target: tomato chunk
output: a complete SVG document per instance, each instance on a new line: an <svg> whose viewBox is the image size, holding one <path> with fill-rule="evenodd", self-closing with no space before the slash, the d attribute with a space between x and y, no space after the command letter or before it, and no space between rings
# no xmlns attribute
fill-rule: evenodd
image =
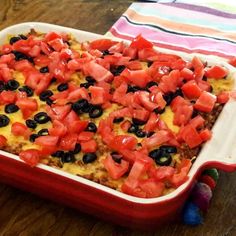
<svg viewBox="0 0 236 236"><path fill-rule="evenodd" d="M139 35L135 38L134 38L130 45L130 47L138 49L138 50L146 48L152 48L153 46L153 44L149 41L144 38L140 35Z"/></svg>
<svg viewBox="0 0 236 236"><path fill-rule="evenodd" d="M22 136L26 139L30 136L31 132L26 125L23 124L19 122L16 122L12 124L11 131L13 135L18 136Z"/></svg>
<svg viewBox="0 0 236 236"><path fill-rule="evenodd" d="M199 98L197 100L195 104L194 103L194 108L200 111L207 112L209 113L210 112L213 110L216 100L216 96L208 92L204 91L203 91Z"/></svg>
<svg viewBox="0 0 236 236"><path fill-rule="evenodd" d="M81 150L86 153L91 153L96 152L97 148L97 144L95 140L88 140L90 141L82 142L81 143Z"/></svg>
<svg viewBox="0 0 236 236"><path fill-rule="evenodd" d="M32 167L36 166L38 163L40 159L40 151L36 149L27 149L29 150L21 151L19 154L20 159L24 161L27 164Z"/></svg>
<svg viewBox="0 0 236 236"><path fill-rule="evenodd" d="M199 97L201 94L201 90L195 81L191 80L193 81L189 81L182 86L181 89L186 97L190 99L194 99Z"/></svg>
<svg viewBox="0 0 236 236"><path fill-rule="evenodd" d="M2 148L6 146L7 142L6 136L5 138L3 135L0 135L0 148Z"/></svg>
<svg viewBox="0 0 236 236"><path fill-rule="evenodd" d="M207 69L205 73L205 75L209 78L219 79L223 78L228 75L229 72L228 71L226 68L221 66L215 65L216 66L212 66L212 67Z"/></svg>

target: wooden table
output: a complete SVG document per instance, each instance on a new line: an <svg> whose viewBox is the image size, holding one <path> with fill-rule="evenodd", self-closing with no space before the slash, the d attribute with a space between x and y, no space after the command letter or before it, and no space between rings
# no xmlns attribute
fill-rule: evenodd
<svg viewBox="0 0 236 236"><path fill-rule="evenodd" d="M220 179L216 188L209 212L204 217L204 224L197 227L190 227L179 224L166 226L154 232L143 232L130 230L114 225L107 223L88 215L42 199L29 193L18 190L0 183L0 235L25 235L53 235L57 236L62 235L77 235L81 236L92 235L174 235L190 235L194 236L209 235L236 235L236 173L221 173ZM46 22L103 34L108 30L133 1L109 0L94 1L70 0L39 0L35 1L29 0L0 0L0 29L21 22L34 21Z"/></svg>

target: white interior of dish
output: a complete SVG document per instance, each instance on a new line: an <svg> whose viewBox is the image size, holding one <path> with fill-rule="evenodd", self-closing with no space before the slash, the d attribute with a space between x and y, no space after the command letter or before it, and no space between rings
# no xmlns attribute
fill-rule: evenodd
<svg viewBox="0 0 236 236"><path fill-rule="evenodd" d="M36 167L74 180L117 196L126 200L144 204L155 203L174 198L183 191L184 191L191 182L200 167L208 162L218 162L223 164L221 165L227 165L236 164L236 121L234 122L236 115L236 100L232 100L225 105L225 106L213 128L213 136L211 140L205 144L193 165L189 173L189 180L171 193L165 196L149 199L144 199L130 196L84 178L70 174L60 170L41 164ZM29 22L11 26L5 29L0 32L0 44L5 43L7 35L15 35L28 32L33 27L36 31L45 32L53 31L62 32L70 32L81 42L104 37L104 36L92 33L55 25L36 22ZM198 55L203 61L206 61L210 64L218 64L223 65L230 70L235 80L236 78L236 71L233 67L222 61L221 61L213 56L206 56ZM22 162L17 155L14 155L0 150L0 155L6 156L17 161ZM192 58L195 54L190 55L185 53L179 52L177 54L186 59ZM160 52L173 52L170 50L157 48ZM235 84L234 90L236 88Z"/></svg>

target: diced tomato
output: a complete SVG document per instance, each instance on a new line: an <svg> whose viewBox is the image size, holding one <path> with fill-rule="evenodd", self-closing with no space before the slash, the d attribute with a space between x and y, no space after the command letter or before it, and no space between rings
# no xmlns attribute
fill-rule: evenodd
<svg viewBox="0 0 236 236"><path fill-rule="evenodd" d="M0 49L3 54L7 54L11 52L12 50L12 45L8 44L5 44L1 46Z"/></svg>
<svg viewBox="0 0 236 236"><path fill-rule="evenodd" d="M51 108L50 106L46 106L46 110L51 118L54 120L54 119L59 120L63 120L67 115L70 111L71 107L70 105L65 105L61 106L55 105L51 105Z"/></svg>
<svg viewBox="0 0 236 236"><path fill-rule="evenodd" d="M135 48L139 50L146 48L152 48L153 46L153 44L149 41L142 37L141 34L139 35L135 38L133 40L130 45L130 47Z"/></svg>
<svg viewBox="0 0 236 236"><path fill-rule="evenodd" d="M153 173L153 177L158 181L167 181L171 179L175 172L175 169L173 167L169 166L161 166L159 167L154 169Z"/></svg>
<svg viewBox="0 0 236 236"><path fill-rule="evenodd" d="M91 62L86 63L83 65L83 69L86 75L89 75L93 77L97 82L102 81L109 81L113 78L113 74L108 70L106 69L102 66L98 64L94 61L89 61Z"/></svg>
<svg viewBox="0 0 236 236"><path fill-rule="evenodd" d="M203 91L200 96L197 100L195 104L194 103L194 108L200 111L207 112L211 112L214 107L216 100L216 96L208 92L204 91Z"/></svg>
<svg viewBox="0 0 236 236"><path fill-rule="evenodd" d="M117 43L110 47L109 50L110 53L118 53L116 52L121 53L122 53L125 47L124 43L122 42L117 42Z"/></svg>
<svg viewBox="0 0 236 236"><path fill-rule="evenodd" d="M38 163L40 159L40 151L36 149L27 149L29 150L21 151L19 154L20 159L24 161L24 162L32 167L36 166Z"/></svg>
<svg viewBox="0 0 236 236"><path fill-rule="evenodd" d="M110 155L108 155L103 162L105 168L108 172L108 173L111 178L116 180L123 176L128 170L129 168L129 162L126 161L122 159L120 163L115 162Z"/></svg>
<svg viewBox="0 0 236 236"><path fill-rule="evenodd" d="M136 70L132 71L128 69L126 69L121 73L121 77L122 76L126 77L129 81L135 85L142 87L145 87L147 83L151 81L152 79L148 74L146 70Z"/></svg>
<svg viewBox="0 0 236 236"><path fill-rule="evenodd" d="M2 135L0 135L0 148L1 148L5 147L7 143L7 139Z"/></svg>
<svg viewBox="0 0 236 236"><path fill-rule="evenodd" d="M25 82L25 86L26 85L33 89L36 89L39 83L43 76L42 74L37 71L29 71L25 76L26 78L24 84Z"/></svg>
<svg viewBox="0 0 236 236"><path fill-rule="evenodd" d="M229 72L227 68L226 70L226 68L221 66L216 65L214 66L213 66L209 68L206 69L205 75L209 78L217 79L221 79L228 75Z"/></svg>
<svg viewBox="0 0 236 236"><path fill-rule="evenodd" d="M90 98L88 94L88 92L85 88L81 88L79 87L75 89L70 91L70 93L68 95L67 100L71 101L75 101L80 99L81 98L85 98L83 99L89 100Z"/></svg>
<svg viewBox="0 0 236 236"><path fill-rule="evenodd" d="M76 133L78 134L85 130L88 125L89 122L86 120L76 120L74 121L70 124L68 124L68 128L71 133Z"/></svg>
<svg viewBox="0 0 236 236"><path fill-rule="evenodd" d="M146 148L151 149L155 147L165 143L171 139L171 137L169 133L169 131L165 130L161 130L159 131L151 136L152 137L146 138L142 141L143 146L148 147Z"/></svg>
<svg viewBox="0 0 236 236"><path fill-rule="evenodd" d="M5 90L0 93L0 97L1 101L0 102L4 103L2 104L7 104L14 103L16 99L16 93L13 91L7 91Z"/></svg>
<svg viewBox="0 0 236 236"><path fill-rule="evenodd" d="M192 81L189 81L182 86L181 89L186 97L190 99L194 99L199 97L201 94L201 90L197 84L194 80L190 80Z"/></svg>
<svg viewBox="0 0 236 236"><path fill-rule="evenodd" d="M98 39L96 40L95 40L91 42L90 43L89 45L91 49L97 49L101 51L103 51L107 50L113 46L114 45L118 43L109 39Z"/></svg>
<svg viewBox="0 0 236 236"><path fill-rule="evenodd" d="M90 85L89 90L91 93L91 103L94 104L103 104L106 100L107 102L108 95L105 90L104 88L96 86L91 86Z"/></svg>
<svg viewBox="0 0 236 236"><path fill-rule="evenodd" d="M201 79L198 83L199 88L203 91L211 92L212 88L211 84L207 81L202 80Z"/></svg>
<svg viewBox="0 0 236 236"><path fill-rule="evenodd" d="M150 115L148 120L144 127L144 131L148 132L155 131L155 130L157 127L159 119L159 115L158 115L153 112L150 114Z"/></svg>
<svg viewBox="0 0 236 236"><path fill-rule="evenodd" d="M178 108L186 105L190 105L189 101L185 100L183 97L179 96L178 96L174 98L171 103L170 106L173 112L177 111Z"/></svg>
<svg viewBox="0 0 236 236"><path fill-rule="evenodd" d="M88 140L90 141L81 142L80 145L81 143L81 148L82 152L87 153L91 153L96 152L97 148L97 144L95 140Z"/></svg>
<svg viewBox="0 0 236 236"><path fill-rule="evenodd" d="M49 134L52 136L54 136L63 137L67 132L67 127L61 122L57 120L54 120L52 124L53 126L54 127L47 129L49 130Z"/></svg>
<svg viewBox="0 0 236 236"><path fill-rule="evenodd" d="M207 128L201 131L200 132L199 134L203 142L204 140L204 142L210 140L212 136L212 132L208 129Z"/></svg>
<svg viewBox="0 0 236 236"><path fill-rule="evenodd" d="M23 124L19 122L14 122L11 127L11 131L13 135L18 136L22 136L26 139L28 139L31 133L31 132L26 125Z"/></svg>
<svg viewBox="0 0 236 236"><path fill-rule="evenodd" d="M140 91L136 92L136 93L140 102L147 110L152 111L156 108L158 108L159 105L156 103L152 102L149 95L151 95L148 92L144 91Z"/></svg>
<svg viewBox="0 0 236 236"><path fill-rule="evenodd" d="M44 74L41 78L36 88L35 89L35 93L38 95L47 89L49 86L52 78L50 74Z"/></svg>
<svg viewBox="0 0 236 236"><path fill-rule="evenodd" d="M14 54L10 53L10 54L3 55L5 54L1 55L0 60L0 64L6 63L7 64L11 64L15 58Z"/></svg>
<svg viewBox="0 0 236 236"><path fill-rule="evenodd" d="M80 141L83 142L84 141L88 141L92 139L94 135L94 133L93 132L84 131L80 132L80 133L77 138L79 142Z"/></svg>
<svg viewBox="0 0 236 236"><path fill-rule="evenodd" d="M31 50L31 46L29 45L28 40L19 40L12 45L13 50L21 52L26 54Z"/></svg>
<svg viewBox="0 0 236 236"><path fill-rule="evenodd" d="M137 139L135 137L128 135L119 135L115 136L110 145L111 147L112 148L119 151L119 150L124 149L133 150L135 147L137 143Z"/></svg>
<svg viewBox="0 0 236 236"><path fill-rule="evenodd" d="M186 66L186 61L184 61L184 60L180 58L181 59L178 59L174 61L171 62L171 68L174 70L181 70L185 68Z"/></svg>
<svg viewBox="0 0 236 236"><path fill-rule="evenodd" d="M204 124L205 121L201 115L197 115L197 116L190 120L189 124L190 124L196 129L201 128L205 125Z"/></svg>
<svg viewBox="0 0 236 236"><path fill-rule="evenodd" d="M183 68L180 72L180 75L186 80L190 80L194 79L194 75L193 71L187 68Z"/></svg>
<svg viewBox="0 0 236 236"><path fill-rule="evenodd" d="M133 118L143 121L145 121L149 118L149 114L150 114L147 110L143 109L137 109L133 110Z"/></svg>
<svg viewBox="0 0 236 236"><path fill-rule="evenodd" d="M36 99L28 98L18 98L16 102L16 104L20 109L23 115L23 118L26 119L30 117L34 112L38 110L38 104Z"/></svg>
<svg viewBox="0 0 236 236"><path fill-rule="evenodd" d="M122 122L120 126L123 131L126 132L127 132L130 126L131 126L131 122L127 120L123 121L125 122Z"/></svg>
<svg viewBox="0 0 236 236"><path fill-rule="evenodd" d="M174 113L174 117L173 124L176 125L181 126L187 124L191 118L193 111L193 106L189 105L182 105L184 106L179 106Z"/></svg>
<svg viewBox="0 0 236 236"><path fill-rule="evenodd" d="M233 57L227 62L230 64L235 67L236 67L236 56L234 57Z"/></svg>
<svg viewBox="0 0 236 236"><path fill-rule="evenodd" d="M181 185L188 180L188 176L187 175L192 164L190 160L188 159L183 159L179 166L177 168L179 169L178 173L175 173L172 178L170 182L171 182L171 183L175 188Z"/></svg>
<svg viewBox="0 0 236 236"><path fill-rule="evenodd" d="M133 48L129 46L130 47L126 47L123 52L124 57L125 56L128 56L132 59L136 59L137 58L137 54L138 52L137 48Z"/></svg>
<svg viewBox="0 0 236 236"><path fill-rule="evenodd" d="M32 57L36 57L40 55L40 53L41 49L39 45L36 45L32 47L28 54Z"/></svg>
<svg viewBox="0 0 236 236"><path fill-rule="evenodd" d="M66 48L66 44L64 44L63 40L59 38L57 38L55 39L48 42L48 43L55 51L59 52L64 48Z"/></svg>
<svg viewBox="0 0 236 236"><path fill-rule="evenodd" d="M148 198L152 198L157 197L162 196L165 188L165 184L161 182L157 182L156 179L152 178L148 178L150 179L142 180L139 183L139 188L145 193L145 197Z"/></svg>
<svg viewBox="0 0 236 236"><path fill-rule="evenodd" d="M194 148L198 146L202 143L202 140L199 134L196 129L197 128L195 128L190 124L189 124L185 126L181 133L181 137L187 144L190 148Z"/></svg>
<svg viewBox="0 0 236 236"><path fill-rule="evenodd" d="M221 104L223 104L227 103L230 97L230 96L229 92L225 91L222 91L221 93L217 95L217 102Z"/></svg>
<svg viewBox="0 0 236 236"><path fill-rule="evenodd" d="M60 141L59 145L62 150L70 151L74 150L75 146L77 142L77 135L75 134L68 134L66 135L60 139Z"/></svg>
<svg viewBox="0 0 236 236"><path fill-rule="evenodd" d="M42 146L50 147L51 146L56 146L58 142L59 138L60 137L48 135L46 136L41 136L37 138L36 137L35 144Z"/></svg>
<svg viewBox="0 0 236 236"><path fill-rule="evenodd" d="M203 78L204 74L204 66L200 59L198 57L194 56L191 62L194 69L194 77L196 81L200 81Z"/></svg>
<svg viewBox="0 0 236 236"><path fill-rule="evenodd" d="M51 31L53 32L48 32L44 37L44 38L46 42L56 39L61 39L62 38L61 35L58 34L58 33Z"/></svg>
<svg viewBox="0 0 236 236"><path fill-rule="evenodd" d="M113 98L112 99L116 102L121 102L123 97L126 95L127 87L128 89L127 83L123 82L115 91L113 94Z"/></svg>
<svg viewBox="0 0 236 236"><path fill-rule="evenodd" d="M7 67L4 67L0 69L0 79L2 76L2 79L6 82L12 79L13 79L11 70Z"/></svg>
<svg viewBox="0 0 236 236"><path fill-rule="evenodd" d="M51 54L53 51L49 46L47 43L41 41L40 43L40 47L43 53L47 55Z"/></svg>
<svg viewBox="0 0 236 236"><path fill-rule="evenodd" d="M143 67L141 62L137 60L131 60L133 61L128 61L130 62L126 63L126 67L131 70L141 70Z"/></svg>
<svg viewBox="0 0 236 236"><path fill-rule="evenodd" d="M169 75L164 75L161 79L161 81L158 86L161 90L162 91L165 93L170 92L175 92L179 83L179 81L180 77L181 79L179 70L175 70L171 71Z"/></svg>

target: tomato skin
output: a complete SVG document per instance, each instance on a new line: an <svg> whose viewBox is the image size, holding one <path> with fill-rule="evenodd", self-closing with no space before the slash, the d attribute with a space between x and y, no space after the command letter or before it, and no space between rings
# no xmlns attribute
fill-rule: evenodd
<svg viewBox="0 0 236 236"><path fill-rule="evenodd" d="M159 119L159 115L158 115L153 112L150 114L150 115L148 120L144 127L144 131L149 132L153 131L157 128Z"/></svg>
<svg viewBox="0 0 236 236"><path fill-rule="evenodd" d="M205 73L205 74L208 78L221 79L228 75L229 72L228 71L226 68L221 66L215 65L216 66L212 66L212 67L207 69Z"/></svg>
<svg viewBox="0 0 236 236"><path fill-rule="evenodd" d="M198 115L197 116L190 120L189 124L192 124L190 125L196 129L199 128L202 128L204 125L205 120L204 120L202 116Z"/></svg>
<svg viewBox="0 0 236 236"><path fill-rule="evenodd" d="M232 57L228 62L229 64L235 67L236 67L236 56L234 57Z"/></svg>
<svg viewBox="0 0 236 236"><path fill-rule="evenodd" d="M197 100L195 104L194 103L194 108L200 111L207 112L209 113L210 112L213 110L216 100L216 96L208 92L204 91L203 91L200 96Z"/></svg>
<svg viewBox="0 0 236 236"><path fill-rule="evenodd" d="M192 81L189 81L182 86L181 89L186 97L190 99L194 99L198 98L201 94L201 90L195 81L191 80Z"/></svg>
<svg viewBox="0 0 236 236"><path fill-rule="evenodd" d="M104 88L96 86L91 86L90 85L89 90L91 93L91 103L94 104L102 104L107 101L107 99L109 95L110 94L107 94Z"/></svg>
<svg viewBox="0 0 236 236"><path fill-rule="evenodd" d="M118 151L122 149L124 149L133 150L135 147L137 143L137 139L135 137L128 135L118 135L114 137L110 145L113 148Z"/></svg>
<svg viewBox="0 0 236 236"><path fill-rule="evenodd" d="M191 72L191 70L187 68L183 68L180 72L180 74L184 79L189 80L193 80L194 78L194 74L192 70Z"/></svg>
<svg viewBox="0 0 236 236"><path fill-rule="evenodd" d="M1 92L0 95L1 102L4 104L7 104L14 103L16 99L16 93L13 91L5 91L5 90Z"/></svg>
<svg viewBox="0 0 236 236"><path fill-rule="evenodd" d="M108 155L103 162L105 168L108 172L108 173L111 178L116 180L123 176L128 170L129 168L129 162L126 161L122 159L120 163L115 162L110 155Z"/></svg>
<svg viewBox="0 0 236 236"><path fill-rule="evenodd" d="M162 77L158 87L165 93L170 92L175 92L179 83L180 77L181 79L179 70L174 70L172 71L171 71L169 75L165 75Z"/></svg>
<svg viewBox="0 0 236 236"><path fill-rule="evenodd" d="M85 130L89 122L86 120L77 120L75 121L74 121L70 124L68 124L68 128L70 133L76 133L78 134Z"/></svg>
<svg viewBox="0 0 236 236"><path fill-rule="evenodd" d="M131 48L135 48L139 50L146 48L152 48L153 46L153 44L149 41L142 37L141 34L139 35L135 38L133 40L130 45Z"/></svg>
<svg viewBox="0 0 236 236"><path fill-rule="evenodd" d="M217 102L221 104L224 104L228 102L230 97L230 96L229 92L225 91L222 91L221 93L217 95Z"/></svg>
<svg viewBox="0 0 236 236"><path fill-rule="evenodd" d="M161 182L157 182L155 179L149 178L150 179L142 180L139 183L139 188L145 193L145 197L148 198L152 198L162 196L165 188L165 184Z"/></svg>
<svg viewBox="0 0 236 236"><path fill-rule="evenodd" d="M54 120L54 119L59 120L63 120L67 115L70 111L71 107L70 105L65 105L61 106L55 105L51 105L51 108L50 106L46 106L46 110L50 117Z"/></svg>
<svg viewBox="0 0 236 236"><path fill-rule="evenodd" d="M159 105L156 103L151 101L150 98L149 93L145 91L140 91L136 92L138 98L140 102L147 110L152 111L156 108L158 108Z"/></svg>
<svg viewBox="0 0 236 236"><path fill-rule="evenodd" d="M194 56L191 62L194 69L194 77L196 81L198 81L202 80L202 79L204 75L204 66L200 59L198 57Z"/></svg>
<svg viewBox="0 0 236 236"><path fill-rule="evenodd" d="M0 135L0 148L1 148L5 147L7 143L7 139L2 135Z"/></svg>
<svg viewBox="0 0 236 236"><path fill-rule="evenodd" d="M36 99L28 98L21 97L23 98L18 98L16 102L16 104L20 109L23 115L23 118L26 119L30 117L34 112L38 110L38 104Z"/></svg>
<svg viewBox="0 0 236 236"><path fill-rule="evenodd" d="M133 112L133 118L143 121L145 121L149 118L149 114L150 114L147 110L143 109L135 109Z"/></svg>
<svg viewBox="0 0 236 236"><path fill-rule="evenodd" d="M77 139L79 139L77 140L82 142L85 141L83 142L91 140L93 138L94 134L93 132L83 131L78 135Z"/></svg>
<svg viewBox="0 0 236 236"><path fill-rule="evenodd" d="M40 151L36 149L27 149L29 150L21 151L19 154L20 159L24 161L27 164L32 167L36 166L38 163L40 159Z"/></svg>
<svg viewBox="0 0 236 236"><path fill-rule="evenodd" d="M81 150L85 153L91 153L96 152L97 148L97 144L95 140L88 140L90 141L85 141L80 143L81 145Z"/></svg>
<svg viewBox="0 0 236 236"><path fill-rule="evenodd" d="M67 127L61 122L57 120L54 120L53 123L53 127L51 128L49 128L49 133L51 136L55 136L62 137L67 133Z"/></svg>
<svg viewBox="0 0 236 236"><path fill-rule="evenodd" d="M16 122L12 124L11 129L12 134L16 136L22 136L26 139L28 139L31 133L31 132L26 125L23 124L19 122Z"/></svg>

